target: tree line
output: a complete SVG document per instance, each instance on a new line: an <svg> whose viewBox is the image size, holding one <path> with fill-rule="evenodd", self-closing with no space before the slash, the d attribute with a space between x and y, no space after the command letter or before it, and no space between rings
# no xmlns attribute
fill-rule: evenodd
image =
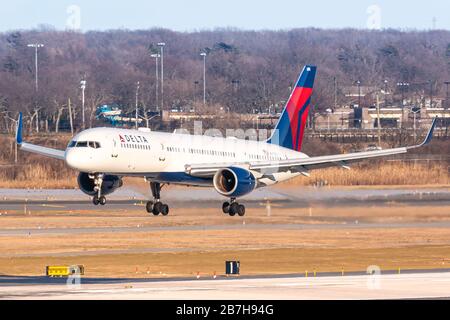
<svg viewBox="0 0 450 320"><path fill-rule="evenodd" d="M75 126L79 129L81 118L81 94L80 81L85 79L87 83L85 94L87 126L94 126L96 106L116 102L131 113L135 109L137 81L139 85L138 103L140 110L154 111L161 100L161 83L157 88L156 59L151 55L159 52L158 42L164 42L164 110L177 109L189 110L194 107L201 112L214 113L220 111L242 113L281 109L303 65L314 64L319 66L312 103L316 112L333 106L335 90L359 82L364 86L381 87L388 86L388 90L399 94L398 82L415 83L420 90L434 90L435 96L446 96L445 81L450 81L450 31L405 31L389 30L377 31L346 29L342 30L327 30L308 28L282 31L246 31L231 29L191 32L175 32L166 29L97 31L83 33L43 29L0 33L0 131L12 131L18 110L25 113L29 131L57 131L69 118L69 105ZM44 43L38 51L39 89L35 90L35 51L27 44ZM206 53L206 106L203 106L203 61L202 52ZM345 97L338 95L339 104Z"/></svg>

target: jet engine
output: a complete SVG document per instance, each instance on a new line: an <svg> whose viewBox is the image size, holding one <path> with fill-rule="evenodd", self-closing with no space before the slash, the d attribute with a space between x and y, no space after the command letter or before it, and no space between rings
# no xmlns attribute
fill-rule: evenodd
<svg viewBox="0 0 450 320"><path fill-rule="evenodd" d="M220 194L231 198L243 196L253 191L256 187L257 182L255 177L251 172L245 169L237 167L231 167L229 168L225 168L218 170L214 176L213 181L214 187L216 191Z"/></svg>
<svg viewBox="0 0 450 320"><path fill-rule="evenodd" d="M122 179L120 177L113 175L104 175L101 190L101 194L104 195L110 194L123 185ZM80 172L77 179L80 190L86 194L92 196L96 195L94 179L90 178L88 173Z"/></svg>

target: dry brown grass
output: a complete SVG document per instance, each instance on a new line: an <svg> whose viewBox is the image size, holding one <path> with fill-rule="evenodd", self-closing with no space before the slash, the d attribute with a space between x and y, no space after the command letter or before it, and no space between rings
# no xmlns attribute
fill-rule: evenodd
<svg viewBox="0 0 450 320"><path fill-rule="evenodd" d="M371 161L355 165L350 171L338 168L332 168L312 171L310 179L303 177L292 180L287 184L300 185L314 185L321 182L325 182L329 185L343 186L382 185L450 185L449 167L447 162L438 162L429 164L404 162ZM14 139L10 137L0 136L0 143L3 147L0 157L0 188L41 188L45 189L56 188L73 188L77 187L76 179L77 173L73 170L67 167L63 161L45 158L41 156L19 151L19 165L12 165L14 160ZM48 136L35 136L28 138L30 142L55 148L64 149L71 136L65 135L58 136L50 135ZM338 153L343 150L337 150L335 145L320 143L320 154ZM445 143L441 148L445 154ZM314 145L315 151L317 152L318 145Z"/></svg>
<svg viewBox="0 0 450 320"><path fill-rule="evenodd" d="M144 252L149 249L158 252L177 252L192 251L205 252L253 250L291 248L319 248L356 249L395 248L424 245L445 246L449 245L450 230L443 228L395 228L327 229L287 229L269 225L265 228L248 229L242 228L219 230L168 230L145 232L107 232L71 234L31 234L31 236L2 236L2 257L8 256L13 257L27 255L67 255L71 254L82 255L86 253L107 254L112 250L126 251L131 250ZM450 254L448 250L445 255Z"/></svg>
<svg viewBox="0 0 450 320"><path fill-rule="evenodd" d="M37 234L10 236L0 235L0 274L19 275L43 275L46 265L56 265L85 264L87 277L135 277L190 276L198 271L203 275L223 272L224 261L232 259L241 260L243 274L279 274L317 270L318 272L348 270L364 270L370 265L379 265L382 269L439 268L450 266L450 229L433 227L413 228L379 227L340 228L339 223L355 224L356 220L363 222L405 223L412 222L449 221L450 211L449 206L408 206L400 204L387 206L343 207L314 207L311 212L306 208L279 208L274 205L271 216L267 217L263 208L249 208L246 218L231 219L214 209L206 208L176 209L167 217L149 217L139 206L125 210L89 211L65 211L63 207L57 211L43 209L30 215L20 212L11 212L0 216L2 229L25 228L135 227L136 232L106 232L101 229L92 233ZM281 225L291 223L324 224L334 223L335 227L324 229L284 229ZM176 225L205 225L204 229L194 230L172 229L156 229L152 231L144 231L139 227L148 226L161 227ZM210 224L219 225L229 224L229 228L207 229ZM256 223L265 225L257 228L245 227Z"/></svg>
<svg viewBox="0 0 450 320"><path fill-rule="evenodd" d="M0 169L0 188L26 188L49 189L64 189L77 187L77 177L75 172L67 174L63 174L69 170L64 170L60 164L58 165L52 162L48 163L38 163L16 167L6 167Z"/></svg>
<svg viewBox="0 0 450 320"><path fill-rule="evenodd" d="M41 156L25 152L19 150L18 155L18 163L14 164L14 147L15 143L13 137L1 135L0 138L0 144L2 147L0 154L0 188L41 188L45 189L56 188L73 188L77 186L76 179L76 172L70 168L62 161ZM70 139L68 135L52 136L41 135L26 138L29 142L63 150Z"/></svg>
<svg viewBox="0 0 450 320"><path fill-rule="evenodd" d="M355 248L286 248L276 249L180 252L174 253L169 252L153 253L117 254L69 256L56 257L52 256L40 257L0 258L0 274L17 275L44 275L46 265L85 265L85 277L122 277L131 278L187 276L194 276L199 272L202 277L211 277L215 271L219 275L224 274L224 262L228 260L241 260L241 275L304 273L307 269L311 275L313 270L319 272L339 272L343 269L347 271L364 271L369 265L378 265L383 270L448 268L450 264L449 258L450 246L441 246L425 245L400 248Z"/></svg>
<svg viewBox="0 0 450 320"><path fill-rule="evenodd" d="M395 162L389 162L379 165L362 164L354 167L350 170L335 168L322 169L313 171L310 178L300 177L289 181L283 185L296 185L309 186L321 183L333 186L356 186L393 185L397 186L412 185L450 185L450 178L448 167L443 164L426 165ZM0 188L38 188L42 189L65 188L77 188L77 183L76 179L77 173L71 170L66 169L62 163L56 164L53 161L48 163L39 163L16 167L0 168Z"/></svg>
<svg viewBox="0 0 450 320"><path fill-rule="evenodd" d="M428 165L398 162L386 162L382 163L366 163L354 166L351 170L347 170L339 168L332 168L322 169L311 172L311 178L302 177L291 180L288 184L297 185L315 185L322 182L327 185L336 186L384 185L446 185L450 184L449 170L446 164L434 164Z"/></svg>
<svg viewBox="0 0 450 320"><path fill-rule="evenodd" d="M211 277L215 271L219 275L224 274L224 261L237 259L241 261L241 275L262 274L304 273L307 269L311 275L313 271L322 272L340 272L342 268L346 271L363 271L370 265L378 265L383 270L438 268L448 267L449 261L442 259L443 252L449 253L450 246L417 246L405 248L373 249L301 249L297 248L291 249L244 250L240 251L204 252L159 253L135 254L123 254L92 256L58 257L0 258L0 273L12 275L45 275L45 265L69 265L84 264L86 277L122 277L131 278L175 276L193 276L200 272L201 277Z"/></svg>

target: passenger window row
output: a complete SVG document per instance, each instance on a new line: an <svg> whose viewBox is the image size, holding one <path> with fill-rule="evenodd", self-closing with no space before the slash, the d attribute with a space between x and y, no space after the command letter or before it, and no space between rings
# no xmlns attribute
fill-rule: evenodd
<svg viewBox="0 0 450 320"><path fill-rule="evenodd" d="M236 157L236 152L220 151L208 149L182 148L169 146L165 149L170 152L184 152L184 153L188 152L192 154L207 155L217 156L230 157ZM270 153L268 154L247 154L251 160L281 160L281 157L275 153Z"/></svg>
<svg viewBox="0 0 450 320"><path fill-rule="evenodd" d="M132 149L147 150L151 150L151 149L150 145L146 145L129 143L122 143L121 146L123 148Z"/></svg>
<svg viewBox="0 0 450 320"><path fill-rule="evenodd" d="M208 149L200 149L190 148L186 149L186 148L173 147L169 146L171 147L167 147L167 151L172 152L182 152L186 153L188 152L192 154L207 155L219 156L230 157L234 157L237 155L233 152L225 151L220 151Z"/></svg>
<svg viewBox="0 0 450 320"><path fill-rule="evenodd" d="M250 159L255 160L279 160L283 159L279 156L275 154L272 153L268 155L266 154L262 155L258 154L250 154L248 155Z"/></svg>

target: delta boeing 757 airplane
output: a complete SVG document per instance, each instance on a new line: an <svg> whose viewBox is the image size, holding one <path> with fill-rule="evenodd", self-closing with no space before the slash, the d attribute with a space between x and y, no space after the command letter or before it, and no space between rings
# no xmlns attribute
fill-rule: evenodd
<svg viewBox="0 0 450 320"><path fill-rule="evenodd" d="M291 179L300 175L309 176L311 170L334 166L349 169L350 163L366 159L405 153L410 149L420 147L430 142L436 122L435 118L426 137L420 145L381 150L334 155L310 157L301 152L302 145L316 71L316 66L306 65L300 75L271 137L266 141L252 141L238 139L174 133L152 132L148 129L132 130L112 128L94 128L82 131L72 138L65 151L34 145L23 141L22 133L23 123L21 113L17 124L16 141L22 150L65 161L70 167L80 172L78 176L78 184L82 192L93 197L93 204L106 205L106 196L122 186L122 178L126 176L143 177L150 184L153 200L147 202L146 210L154 215L167 215L170 207L161 201L160 190L166 184L212 187L221 195L228 198L222 207L224 214L245 216L245 207L235 200L250 193L256 189Z"/></svg>

